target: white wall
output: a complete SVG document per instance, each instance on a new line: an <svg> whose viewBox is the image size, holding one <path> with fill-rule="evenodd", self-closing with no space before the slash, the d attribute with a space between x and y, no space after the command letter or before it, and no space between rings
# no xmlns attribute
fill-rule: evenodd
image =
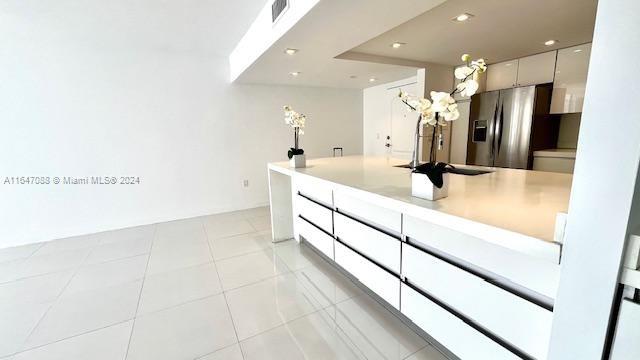
<svg viewBox="0 0 640 360"><path fill-rule="evenodd" d="M638 0L599 0L583 110L580 127L575 167L564 242L559 288L555 304L549 359L597 359L608 358L604 352L614 298L616 292L624 248L630 230L635 230L639 224L638 212L632 212L632 198L638 199L638 168L640 160L640 116L626 107L611 107L611 103L633 104L640 96L640 86L631 80L628 72L620 63L621 59L637 59L640 55L640 42L628 40L640 33L640 23L637 18L640 8ZM629 84L622 91L619 84Z"/></svg>
<svg viewBox="0 0 640 360"><path fill-rule="evenodd" d="M212 46L205 42L180 46L163 42L183 30L184 23L145 28L145 22L154 22L153 14L142 7L139 19L122 28L119 8L107 17L99 7L52 13L58 7L25 11L22 2L12 1L16 8L6 9L0 16L0 126L0 248L8 246L262 205L268 202L266 168L267 161L286 160L286 152L292 141L292 132L284 124L281 106L288 104L308 115L308 125L302 144L309 157L331 156L331 147L343 146L345 155L362 153L362 91L319 88L230 85L227 56L205 51ZM94 185L2 185L6 176L100 176L140 176L141 185L98 186ZM87 13L104 17L104 23L85 19ZM111 20L120 27L109 29L104 26ZM250 188L242 188L243 179L249 179ZM213 37L209 41L221 41L223 36ZM203 11L195 6L190 11ZM151 36L159 42L147 41Z"/></svg>

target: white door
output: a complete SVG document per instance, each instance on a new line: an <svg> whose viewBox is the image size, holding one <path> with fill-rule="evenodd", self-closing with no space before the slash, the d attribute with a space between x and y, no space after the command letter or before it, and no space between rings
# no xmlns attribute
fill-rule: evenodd
<svg viewBox="0 0 640 360"><path fill-rule="evenodd" d="M416 95L416 84L412 83L401 87L393 88L387 90L387 97L389 101L391 110L390 126L391 132L389 135L390 153L392 157L397 158L411 160L412 158L415 129L418 116L417 112L409 112L407 107L398 97L400 89L412 95Z"/></svg>

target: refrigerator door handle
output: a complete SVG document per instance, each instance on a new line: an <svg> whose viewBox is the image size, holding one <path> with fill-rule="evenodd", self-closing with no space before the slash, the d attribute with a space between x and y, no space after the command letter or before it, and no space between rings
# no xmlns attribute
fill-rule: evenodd
<svg viewBox="0 0 640 360"><path fill-rule="evenodd" d="M495 106L493 115L491 119L491 123L493 124L491 134L490 158L491 166L495 165L493 164L495 160L495 150L496 132L497 120L496 116L498 111L498 101L496 101L496 106Z"/></svg>
<svg viewBox="0 0 640 360"><path fill-rule="evenodd" d="M504 108L504 104L501 104L500 113L499 115L498 126L499 127L497 131L498 137L496 155L500 155L499 154L501 147L503 134Z"/></svg>

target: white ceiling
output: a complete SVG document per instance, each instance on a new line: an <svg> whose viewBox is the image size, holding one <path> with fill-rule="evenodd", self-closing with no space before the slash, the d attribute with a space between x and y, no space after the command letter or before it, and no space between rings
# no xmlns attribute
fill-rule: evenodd
<svg viewBox="0 0 640 360"><path fill-rule="evenodd" d="M39 0L1 0L0 5L0 31L3 23L12 21L21 24L30 24L23 31L6 35L14 37L22 37L26 43L32 35L44 33L58 44L62 41L77 46L97 47L106 51L115 51L119 49L134 47L138 49L172 52L205 52L227 57L268 0L88 0L84 1L68 0L43 1ZM44 28L48 31L36 31L35 27Z"/></svg>
<svg viewBox="0 0 640 360"><path fill-rule="evenodd" d="M314 7L237 78L236 82L245 83L278 84L331 87L360 88L372 86L368 79L373 77L377 79L376 83L387 82L416 75L416 66L403 66L351 60L334 59L339 55L369 39L405 22L443 2L445 0L322 0ZM294 56L284 55L284 49L289 47L301 50ZM302 72L300 76L294 78L288 74L294 71Z"/></svg>
<svg viewBox="0 0 640 360"><path fill-rule="evenodd" d="M353 52L426 62L453 65L461 63L460 58L461 53L468 53L475 57L484 57L489 63L503 61L528 55L589 42L592 38L596 12L597 0L449 0L439 6L352 49ZM450 19L464 12L475 15L467 22L455 22ZM396 50L389 46L394 42L403 42L408 44ZM548 47L543 44L548 39L559 40L556 45Z"/></svg>

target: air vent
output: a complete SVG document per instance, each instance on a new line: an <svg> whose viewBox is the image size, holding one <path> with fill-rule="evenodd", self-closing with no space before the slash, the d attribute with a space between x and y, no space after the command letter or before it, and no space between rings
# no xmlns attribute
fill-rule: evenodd
<svg viewBox="0 0 640 360"><path fill-rule="evenodd" d="M272 4L272 23L275 23L284 14L286 9L288 9L289 5L289 0L275 0Z"/></svg>

